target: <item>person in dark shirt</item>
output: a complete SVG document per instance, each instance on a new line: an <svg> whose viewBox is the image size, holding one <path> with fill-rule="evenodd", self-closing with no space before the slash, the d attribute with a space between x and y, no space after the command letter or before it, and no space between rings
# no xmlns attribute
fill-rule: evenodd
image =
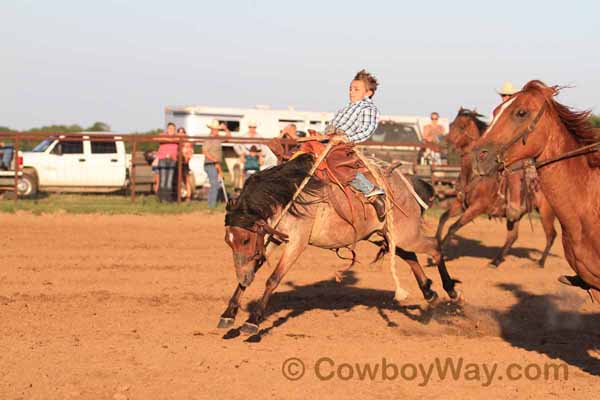
<svg viewBox="0 0 600 400"><path fill-rule="evenodd" d="M264 164L264 159L261 153L261 151L258 147L254 145L250 147L249 152L244 155L243 165L244 177L245 180L251 175L259 171L260 171L260 167Z"/></svg>

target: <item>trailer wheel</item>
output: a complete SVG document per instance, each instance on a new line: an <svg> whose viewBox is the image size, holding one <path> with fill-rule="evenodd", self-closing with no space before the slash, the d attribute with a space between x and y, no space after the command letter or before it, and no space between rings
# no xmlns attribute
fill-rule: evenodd
<svg viewBox="0 0 600 400"><path fill-rule="evenodd" d="M29 174L24 174L19 179L17 184L17 188L19 196L27 198L32 198L37 195L38 189L37 179L33 176Z"/></svg>

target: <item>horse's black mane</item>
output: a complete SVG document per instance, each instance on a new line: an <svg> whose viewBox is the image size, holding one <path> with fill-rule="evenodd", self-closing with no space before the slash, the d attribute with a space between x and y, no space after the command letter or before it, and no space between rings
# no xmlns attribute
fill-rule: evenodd
<svg viewBox="0 0 600 400"><path fill-rule="evenodd" d="M271 217L278 206L283 207L289 203L300 184L306 177L314 163L314 157L309 154L303 154L285 163L258 172L248 178L237 200L229 203L226 208L225 226L237 226L250 229L258 220L267 220ZM316 195L324 185L322 181L314 177L312 177L301 194ZM300 194L289 211L293 216L301 216L302 212L297 206L307 204Z"/></svg>
<svg viewBox="0 0 600 400"><path fill-rule="evenodd" d="M484 117L482 114L480 114L474 110L467 109L465 108L461 108L458 113L459 116L466 116L472 119L473 121L476 125L479 130L479 134L482 135L488 127L488 124L480 118Z"/></svg>

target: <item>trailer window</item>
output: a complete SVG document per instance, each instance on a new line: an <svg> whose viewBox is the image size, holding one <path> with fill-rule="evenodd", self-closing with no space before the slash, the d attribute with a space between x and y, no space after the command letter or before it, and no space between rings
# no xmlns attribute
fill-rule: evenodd
<svg viewBox="0 0 600 400"><path fill-rule="evenodd" d="M92 154L116 154L117 152L116 142L93 141L91 143L91 150Z"/></svg>
<svg viewBox="0 0 600 400"><path fill-rule="evenodd" d="M227 120L219 120L219 123L224 123L230 131L235 132L239 132L240 128L240 121L236 120L235 121Z"/></svg>

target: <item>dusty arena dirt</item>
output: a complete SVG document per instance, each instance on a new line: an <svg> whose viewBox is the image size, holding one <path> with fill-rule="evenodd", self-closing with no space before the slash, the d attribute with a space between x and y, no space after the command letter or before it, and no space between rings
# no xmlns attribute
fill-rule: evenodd
<svg viewBox="0 0 600 400"><path fill-rule="evenodd" d="M399 276L410 297L398 305L393 300L393 285L387 260L370 266L375 249L367 244L359 246L359 264L346 274L342 285L335 282L333 273L347 265L328 250L309 249L286 277L272 300L267 321L262 324L260 335L248 338L215 327L236 284L230 252L223 240L223 215L195 214L176 216L131 216L2 214L0 227L3 239L0 278L0 399L251 399L400 398L404 399L597 398L600 387L600 306L593 306L585 292L559 285L557 276L571 271L564 259L559 237L544 270L528 265L538 258L545 239L538 221L533 220L534 231L523 221L521 235L506 263L495 271L485 266L504 241L503 223L480 219L464 228L448 253L450 273L461 280L466 302L461 308L444 302L430 309L425 303L408 267L399 259ZM239 326L262 291L269 268L265 266L243 298L243 307L235 325ZM446 299L436 268L425 269L441 298ZM456 369L442 376L449 362Z"/></svg>

